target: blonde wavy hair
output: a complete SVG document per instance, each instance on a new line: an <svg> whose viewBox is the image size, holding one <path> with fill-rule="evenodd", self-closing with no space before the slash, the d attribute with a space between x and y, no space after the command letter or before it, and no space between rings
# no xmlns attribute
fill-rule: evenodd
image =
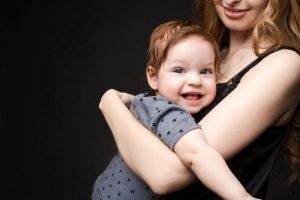
<svg viewBox="0 0 300 200"><path fill-rule="evenodd" d="M254 52L258 55L260 55L259 50L258 52L260 42L266 37L271 40L272 44L267 50L275 49L283 45L289 46L294 48L300 50L300 0L287 0L283 1L277 0L269 0L266 8L259 21L253 30L253 37L254 39L253 44ZM228 31L219 18L214 7L212 0L195 0L195 4L197 21L216 38L220 45L223 45L224 39L228 41ZM271 34L274 37L270 37Z"/></svg>
<svg viewBox="0 0 300 200"><path fill-rule="evenodd" d="M288 46L296 49L300 52L300 0L269 0L260 20L254 28L252 34L253 38L253 49L256 55L259 56L270 51L278 48L281 46ZM224 25L218 16L214 6L213 0L195 0L195 8L196 20L215 37L221 47L228 45L229 31ZM290 124L289 132L287 142L287 149L292 165L293 173L289 180L291 182L297 179L300 180L300 111L299 106ZM266 38L271 41L271 45L263 52L259 52L260 44Z"/></svg>

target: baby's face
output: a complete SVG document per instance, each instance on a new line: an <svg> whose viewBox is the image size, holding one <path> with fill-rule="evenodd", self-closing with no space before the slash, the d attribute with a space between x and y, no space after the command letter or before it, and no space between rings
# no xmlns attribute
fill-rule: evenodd
<svg viewBox="0 0 300 200"><path fill-rule="evenodd" d="M193 114L199 112L204 107L211 103L215 96L216 92L216 78L214 62L215 56L213 46L201 37L192 35L180 41L171 48L157 75L156 79L155 90L157 91L157 95L163 96L173 103L182 106L189 112Z"/></svg>

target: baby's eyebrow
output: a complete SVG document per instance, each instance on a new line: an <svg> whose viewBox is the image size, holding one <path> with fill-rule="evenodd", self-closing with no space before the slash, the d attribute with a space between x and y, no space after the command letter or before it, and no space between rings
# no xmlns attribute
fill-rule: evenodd
<svg viewBox="0 0 300 200"><path fill-rule="evenodd" d="M207 62L209 63L204 63L203 66L209 66L214 65L214 62Z"/></svg>

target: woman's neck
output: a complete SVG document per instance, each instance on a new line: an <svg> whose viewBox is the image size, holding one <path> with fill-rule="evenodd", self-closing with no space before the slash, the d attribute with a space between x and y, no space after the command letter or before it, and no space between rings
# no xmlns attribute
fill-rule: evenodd
<svg viewBox="0 0 300 200"><path fill-rule="evenodd" d="M253 42L252 29L248 31L230 31L229 46L228 52L229 54L240 49L253 49ZM258 50L260 53L265 51L267 49L272 45L272 42L266 37L261 36L261 40L260 40L258 45L259 49Z"/></svg>
<svg viewBox="0 0 300 200"><path fill-rule="evenodd" d="M230 54L234 52L240 50L238 49L252 48L253 44L252 35L252 31L248 31L240 32L236 31L232 31L231 30L230 35L228 54Z"/></svg>
<svg viewBox="0 0 300 200"><path fill-rule="evenodd" d="M237 32L239 31L231 31L230 33L229 44L228 48L222 50L221 54L221 58L220 73L219 82L225 82L227 81L235 75L241 70L248 64L252 61L257 58L257 56L254 52L253 47L253 43L252 30L248 30L250 31ZM264 48L270 45L270 41L266 40L263 40L259 45L260 48L259 51L264 51Z"/></svg>
<svg viewBox="0 0 300 200"><path fill-rule="evenodd" d="M225 82L227 81L235 75L245 66L250 62L256 58L256 57L252 49L253 43L251 31L247 32L230 32L230 36L229 47L225 49L221 52L221 57L220 74L219 81L221 82Z"/></svg>
<svg viewBox="0 0 300 200"><path fill-rule="evenodd" d="M240 52L243 51L243 53L246 49L247 51L252 50L252 37L250 33L242 32L231 32L230 35L230 40L228 48L223 49L221 53L221 65L225 65L229 62L237 55L241 56Z"/></svg>

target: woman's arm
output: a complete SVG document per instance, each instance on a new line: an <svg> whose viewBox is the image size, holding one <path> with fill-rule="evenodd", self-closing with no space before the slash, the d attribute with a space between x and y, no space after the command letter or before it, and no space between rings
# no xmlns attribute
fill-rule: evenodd
<svg viewBox="0 0 300 200"><path fill-rule="evenodd" d="M288 50L281 50L269 56L253 69L246 74L237 88L212 110L200 123L207 139L209 145L215 149L226 159L230 158L240 151L253 141L269 127L286 124L296 108L299 101L300 73L300 59L298 54ZM154 192L163 193L171 192L188 184L194 179L190 172L186 169L173 152L164 145L135 119L124 105L117 94L113 91L108 91L103 97L100 103L100 108L104 115L112 131L119 149L129 167L149 185Z"/></svg>
<svg viewBox="0 0 300 200"><path fill-rule="evenodd" d="M132 99L130 95L110 89L102 97L99 106L112 132L119 150L128 167L132 170L148 184L155 193L159 194L163 194L176 191L196 180L195 176L190 171L171 150L135 119L135 118L123 103L123 101L126 103Z"/></svg>
<svg viewBox="0 0 300 200"><path fill-rule="evenodd" d="M267 57L245 75L236 89L230 94L209 113L200 123L209 144L215 149L227 160L239 152L259 136L269 127L281 126L287 124L291 118L299 102L300 96L299 87L300 89L300 59L299 55L292 51L288 50L281 50Z"/></svg>

